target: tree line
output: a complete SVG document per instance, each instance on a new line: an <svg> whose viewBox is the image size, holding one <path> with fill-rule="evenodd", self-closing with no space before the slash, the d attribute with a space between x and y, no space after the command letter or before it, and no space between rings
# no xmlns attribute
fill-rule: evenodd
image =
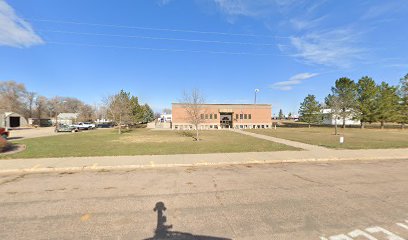
<svg viewBox="0 0 408 240"><path fill-rule="evenodd" d="M15 112L27 118L36 118L40 119L47 118L54 118L60 113L79 113L77 121L92 121L98 119L110 119L120 126L124 124L131 124L146 123L154 120L154 112L148 104L140 104L138 98L123 90L118 93L108 97L105 101L103 105L96 106L92 106L83 102L77 98L56 96L51 98L46 97L34 92L28 91L24 84L13 81L0 81L0 113L5 112Z"/></svg>
<svg viewBox="0 0 408 240"><path fill-rule="evenodd" d="M362 77L356 82L346 77L343 77L336 80L331 92L325 99L324 103L319 103L314 95L309 94L300 105L299 114L300 120L309 124L316 124L322 122L322 109L329 109L329 116L335 120L335 127L337 133L337 118L340 118L342 127L345 128L347 119L359 120L361 129L365 127L366 123L380 122L382 130L386 123L399 123L403 129L408 122L408 74L401 78L398 86L393 86L385 82L378 84L370 77L366 76Z"/></svg>
<svg viewBox="0 0 408 240"><path fill-rule="evenodd" d="M25 117L26 119L31 118L52 118L62 112L79 113L78 121L88 121L94 119L96 116L96 112L95 108L88 104L87 104L76 98L70 97L63 97L57 96L50 98L48 98L37 93L27 90L24 84L13 81L0 81L0 112L15 112Z"/></svg>

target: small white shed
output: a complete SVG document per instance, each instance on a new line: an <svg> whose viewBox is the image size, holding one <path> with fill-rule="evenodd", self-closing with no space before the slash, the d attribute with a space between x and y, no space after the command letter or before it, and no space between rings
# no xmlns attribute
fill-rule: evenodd
<svg viewBox="0 0 408 240"><path fill-rule="evenodd" d="M17 113L13 112L3 112L5 113L0 113L0 127L9 128L15 128L24 127L28 125L27 120L21 115Z"/></svg>

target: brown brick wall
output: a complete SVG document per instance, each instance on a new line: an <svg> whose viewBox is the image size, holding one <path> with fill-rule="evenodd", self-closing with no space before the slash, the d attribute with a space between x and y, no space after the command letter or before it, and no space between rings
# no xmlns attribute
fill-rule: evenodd
<svg viewBox="0 0 408 240"><path fill-rule="evenodd" d="M205 119L202 125L220 125L220 111L229 111L233 112L232 116L233 120L233 125L255 125L260 124L264 125L266 124L270 126L271 122L272 106L268 104L206 104L202 106L202 114L207 114L208 118L209 119ZM185 109L183 105L175 102L172 106L172 123L173 127L176 125L189 125L188 116ZM240 114L247 114L247 119L240 119ZM213 119L209 118L210 114L213 114ZM217 119L214 119L214 114L217 114ZM248 119L250 113L251 115L251 119ZM238 119L236 119L236 114L238 114Z"/></svg>

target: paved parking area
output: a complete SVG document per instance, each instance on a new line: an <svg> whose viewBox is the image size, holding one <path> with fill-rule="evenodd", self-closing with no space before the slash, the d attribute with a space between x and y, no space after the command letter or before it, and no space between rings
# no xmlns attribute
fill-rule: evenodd
<svg viewBox="0 0 408 240"><path fill-rule="evenodd" d="M62 134L67 134L65 133L55 133L55 128L53 127L44 127L42 128L31 128L25 129L11 130L10 133L9 139L10 141L14 141L31 138L42 137L55 135Z"/></svg>

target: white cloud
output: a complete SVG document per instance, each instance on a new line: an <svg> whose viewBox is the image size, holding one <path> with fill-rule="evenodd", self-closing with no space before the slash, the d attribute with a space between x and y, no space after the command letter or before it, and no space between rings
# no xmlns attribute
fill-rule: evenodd
<svg viewBox="0 0 408 240"><path fill-rule="evenodd" d="M169 4L172 0L157 0L157 4L161 7Z"/></svg>
<svg viewBox="0 0 408 240"><path fill-rule="evenodd" d="M213 0L218 8L227 15L232 16L241 16L258 17L265 16L279 9L289 7L296 3L297 5L301 2L298 0L239 0Z"/></svg>
<svg viewBox="0 0 408 240"><path fill-rule="evenodd" d="M277 82L269 86L272 88L284 91L292 90L294 85L296 85L301 84L304 80L312 78L319 75L318 73L301 73L293 76L286 81Z"/></svg>
<svg viewBox="0 0 408 240"><path fill-rule="evenodd" d="M350 66L353 60L359 59L364 52L364 50L357 45L358 34L349 29L338 29L324 32L319 32L311 33L301 36L293 37L289 38L293 48L294 49L290 50L294 52L293 56L302 60L308 63L325 65L327 66L346 67Z"/></svg>
<svg viewBox="0 0 408 240"><path fill-rule="evenodd" d="M321 22L323 20L327 17L325 16L324 16L310 20L304 19L294 18L289 21L296 30L303 30L312 28L318 26Z"/></svg>
<svg viewBox="0 0 408 240"><path fill-rule="evenodd" d="M370 6L363 16L362 17L363 20L368 20L380 17L388 14L397 12L404 8L404 7L406 3L405 1L398 1L394 2L390 1L384 1L384 3Z"/></svg>
<svg viewBox="0 0 408 240"><path fill-rule="evenodd" d="M13 8L9 5L3 0L0 0L0 45L10 46L15 47L28 47L30 46L44 43L42 39L35 33L30 24L25 21L21 18L17 16Z"/></svg>

